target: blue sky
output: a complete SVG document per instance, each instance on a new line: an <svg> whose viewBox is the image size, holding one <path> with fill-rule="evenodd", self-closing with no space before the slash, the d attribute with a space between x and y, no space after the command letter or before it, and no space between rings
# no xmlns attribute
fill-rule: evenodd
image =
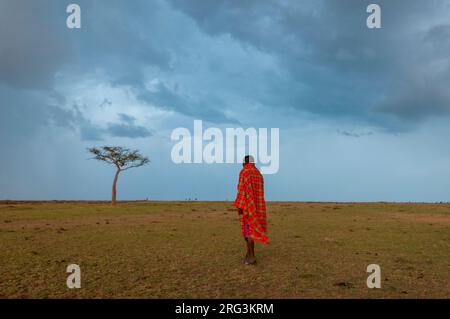
<svg viewBox="0 0 450 319"><path fill-rule="evenodd" d="M143 1L73 1L81 6L82 29L71 30L66 27L66 1L0 0L0 178L0 199L109 199L113 167L89 159L86 146L120 145L139 149L153 161L148 166L124 172L119 181L118 199L179 199L194 198L210 200L233 199L240 165L222 164L174 164L170 159L172 130L178 127L192 128L194 119L201 119L207 127L280 128L280 167L277 174L266 176L266 197L270 200L353 201L447 201L450 197L450 88L450 0L417 1L312 0L304 1L161 0ZM382 29L366 28L366 6L374 2L382 8Z"/></svg>

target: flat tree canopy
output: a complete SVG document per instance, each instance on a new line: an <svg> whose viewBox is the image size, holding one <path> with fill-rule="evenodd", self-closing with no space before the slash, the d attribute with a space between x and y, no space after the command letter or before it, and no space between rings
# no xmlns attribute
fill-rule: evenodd
<svg viewBox="0 0 450 319"><path fill-rule="evenodd" d="M128 169L142 166L147 164L151 161L148 158L141 155L138 150L132 150L122 147L118 147L104 146L100 148L91 147L93 148L88 148L88 151L94 155L94 159L108 163L116 166L116 171L113 182L112 189L112 205L114 206L116 203L116 188L118 177L121 171L128 170Z"/></svg>
<svg viewBox="0 0 450 319"><path fill-rule="evenodd" d="M122 171L128 169L142 166L147 164L151 161L148 158L141 155L138 150L132 150L122 147L118 147L104 146L100 148L88 148L88 151L95 155L94 159L106 162L110 164L113 164Z"/></svg>

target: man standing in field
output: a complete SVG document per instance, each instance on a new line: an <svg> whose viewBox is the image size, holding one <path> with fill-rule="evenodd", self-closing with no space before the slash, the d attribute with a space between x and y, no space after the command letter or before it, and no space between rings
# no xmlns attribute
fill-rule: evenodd
<svg viewBox="0 0 450 319"><path fill-rule="evenodd" d="M243 168L239 174L238 193L234 205L237 207L243 236L247 243L247 253L244 259L245 265L251 265L256 263L254 248L254 242L256 241L268 244L266 216L266 210L264 196L264 182L263 177L259 171L255 166L253 157L248 155L244 157Z"/></svg>

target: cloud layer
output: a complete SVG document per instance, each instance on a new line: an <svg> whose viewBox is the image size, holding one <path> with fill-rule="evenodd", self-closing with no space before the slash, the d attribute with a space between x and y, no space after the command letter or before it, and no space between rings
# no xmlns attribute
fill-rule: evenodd
<svg viewBox="0 0 450 319"><path fill-rule="evenodd" d="M360 156L359 140L370 144L374 155L384 151L385 146L401 142L416 149L406 154L414 157L424 145L413 146L407 141L420 139L437 148L429 149L428 167L441 167L441 154L447 154L447 146L437 143L447 131L445 122L450 114L450 0L419 1L377 0L382 9L382 28L374 31L366 27L366 7L372 1L360 0L334 1L285 1L192 0L120 1L76 1L82 9L82 29L70 31L65 25L65 3L51 0L2 0L0 5L0 144L8 155L1 159L3 167L43 166L38 153L28 153L28 160L23 159L25 150L43 147L56 158L69 149L77 155L59 164L61 171L76 166L81 172L93 163L77 164L85 147L94 144L124 144L143 148L156 147L153 156L160 159L160 172L171 176L174 168L170 160L170 131L179 126L191 127L193 119L200 119L213 126L280 127L282 146L280 173L273 182L279 189L287 191L293 199L302 198L297 189L289 190L290 178L282 172L297 169L288 158L301 158L313 141L327 145L332 140L342 146L341 152ZM212 171L188 167L177 169L182 180L177 190L157 191L159 197L186 197L193 172L201 176L198 180L208 186ZM2 181L0 196L30 196L34 191L27 187L27 176L20 167L0 176L18 182L15 188ZM235 181L228 181L225 188L199 187L197 197L221 199L232 196ZM51 188L40 197L66 197L72 192L48 177L52 168L40 177ZM335 192L323 192L320 185L330 182L330 175L321 177L308 196L320 199L344 198ZM406 191L391 189L400 198L421 198L419 190ZM216 179L226 178L235 168L225 166L214 171ZM391 167L398 167L411 159L395 156L393 147ZM347 162L341 164L349 169L334 168L348 173L348 185L355 181ZM131 187L137 195L143 187L155 187L142 181ZM376 188L360 195L361 199L376 194ZM368 172L377 160L365 159ZM322 157L332 156L324 150L316 155ZM446 183L442 182L434 191L438 194ZM417 176L431 182L430 175ZM385 187L385 181L377 181L379 187ZM322 168L315 165L313 171L319 172ZM280 199L282 192L274 191ZM434 198L431 193L423 198Z"/></svg>

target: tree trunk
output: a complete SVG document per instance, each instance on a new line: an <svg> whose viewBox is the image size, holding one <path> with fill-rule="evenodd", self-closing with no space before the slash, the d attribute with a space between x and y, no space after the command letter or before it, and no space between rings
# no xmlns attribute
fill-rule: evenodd
<svg viewBox="0 0 450 319"><path fill-rule="evenodd" d="M120 171L120 169L118 168L115 174L115 175L112 188L112 206L115 206L116 204L116 187L118 178Z"/></svg>

